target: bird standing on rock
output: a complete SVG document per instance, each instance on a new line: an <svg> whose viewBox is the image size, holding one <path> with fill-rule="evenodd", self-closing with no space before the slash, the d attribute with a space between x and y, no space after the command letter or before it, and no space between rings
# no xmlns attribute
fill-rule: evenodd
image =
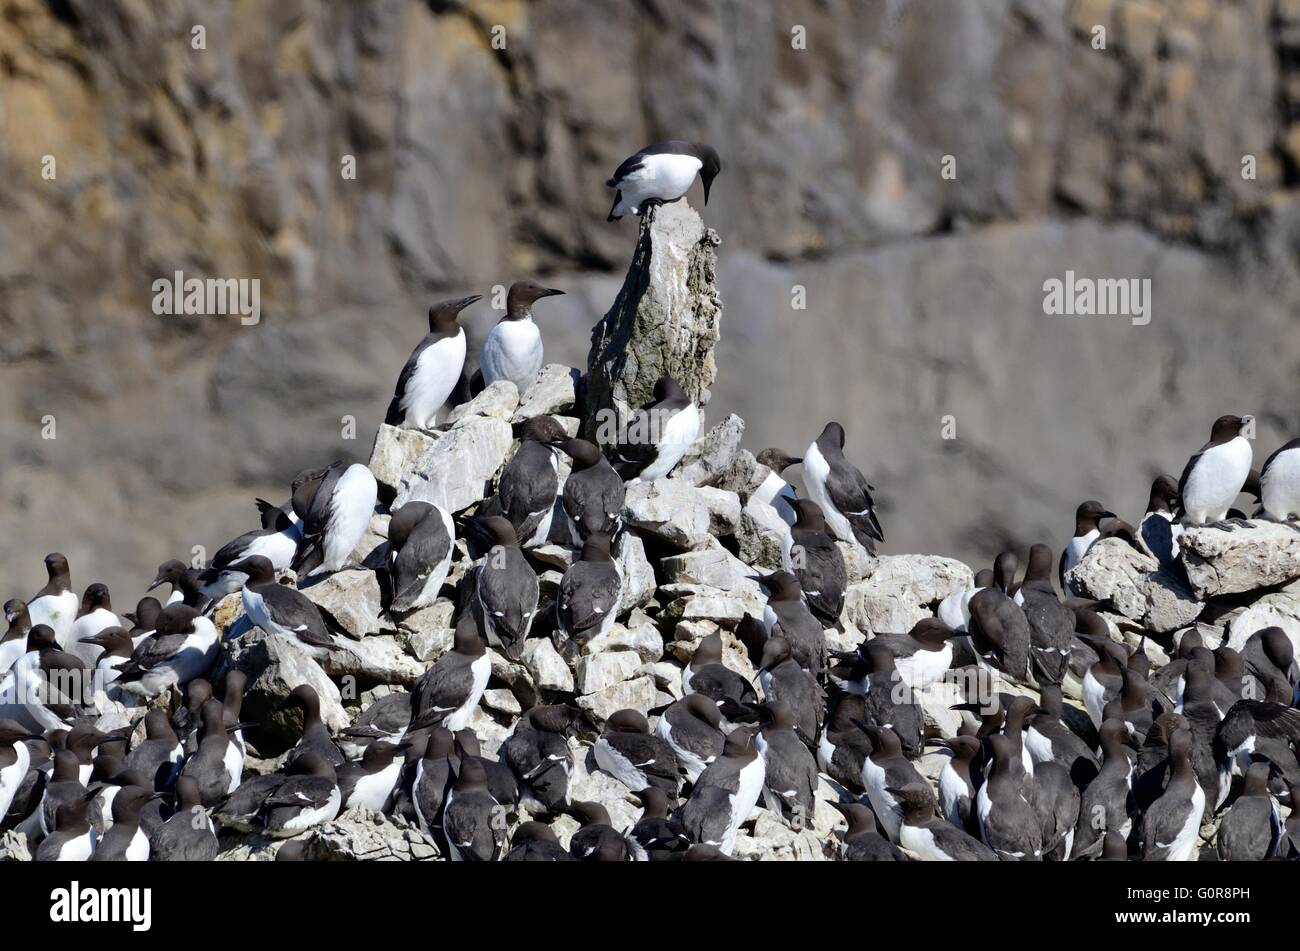
<svg viewBox="0 0 1300 951"><path fill-rule="evenodd" d="M1182 473L1178 487L1186 520L1193 525L1222 523L1228 517L1228 511L1250 476L1253 451L1250 442L1242 433L1252 427L1255 417L1226 415L1215 420L1209 441L1189 459Z"/></svg>
<svg viewBox="0 0 1300 951"><path fill-rule="evenodd" d="M533 385L543 365L543 345L539 329L533 320L532 307L537 300L550 296L563 295L565 291L545 287L531 279L514 283L508 291L506 313L490 332L484 343L480 358L480 364L484 385L489 386L498 380L507 380L514 383L521 398Z"/></svg>
<svg viewBox="0 0 1300 951"><path fill-rule="evenodd" d="M366 465L354 464L344 468L341 461L328 466L312 498L303 522L303 536L291 567L301 580L319 569L327 573L336 571L344 565L368 528L377 501L378 487L374 476Z"/></svg>
<svg viewBox="0 0 1300 951"><path fill-rule="evenodd" d="M843 453L845 434L841 424L833 421L827 423L821 434L805 451L802 462L806 485L810 498L820 506L828 526L841 541L856 542L873 554L875 541L884 542L883 531L876 516L870 486L860 470L846 459Z"/></svg>
<svg viewBox="0 0 1300 951"><path fill-rule="evenodd" d="M828 529L821 507L812 500L798 499L791 503L797 517L789 535L783 538L783 568L797 578L810 609L824 627L838 627L840 614L843 610L848 583L847 570L844 559Z"/></svg>
<svg viewBox="0 0 1300 951"><path fill-rule="evenodd" d="M433 604L450 570L455 540L455 530L451 516L443 507L424 501L409 501L393 512L388 529L388 554L386 560L392 595L389 611L408 612Z"/></svg>
<svg viewBox="0 0 1300 951"><path fill-rule="evenodd" d="M503 468L498 484L497 500L501 514L512 523L522 546L527 548L545 544L550 534L560 488L558 451L561 444L569 437L561 424L553 416L541 415L529 419L523 424L519 448Z"/></svg>
<svg viewBox="0 0 1300 951"><path fill-rule="evenodd" d="M400 374L384 421L387 425L424 430L434 429L437 414L459 382L463 373L467 349L465 332L458 322L459 312L480 299L480 294L435 303L428 311L429 332L424 336L408 358Z"/></svg>
<svg viewBox="0 0 1300 951"><path fill-rule="evenodd" d="M485 556L476 576L476 591L484 631L489 643L500 646L508 658L517 661L522 657L523 648L536 614L539 596L539 583L536 573L524 557L511 523L501 516L490 516L476 520L476 525L489 536L492 546Z"/></svg>
<svg viewBox="0 0 1300 951"><path fill-rule="evenodd" d="M613 454L615 470L629 483L649 482L669 474L699 435L702 421L699 410L678 383L669 376L659 378L654 387L654 399L636 412L628 422L622 439Z"/></svg>
<svg viewBox="0 0 1300 951"><path fill-rule="evenodd" d="M594 443L582 439L566 438L559 446L573 461L573 468L565 483L563 491L563 505L570 524L572 543L579 547L592 532L602 532L611 536L616 535L621 524L626 492L623 481Z"/></svg>
<svg viewBox="0 0 1300 951"><path fill-rule="evenodd" d="M722 169L717 151L707 144L680 140L669 140L648 145L623 161L606 183L607 187L618 189L606 221L617 221L629 212L640 217L650 208L679 200L687 194L698 173L703 187L704 201L707 206L712 182Z"/></svg>

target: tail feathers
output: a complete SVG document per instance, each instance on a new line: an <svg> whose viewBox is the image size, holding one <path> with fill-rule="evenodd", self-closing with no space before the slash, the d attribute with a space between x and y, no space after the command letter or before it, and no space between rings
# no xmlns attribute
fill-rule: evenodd
<svg viewBox="0 0 1300 951"><path fill-rule="evenodd" d="M309 575L323 563L323 552L319 543L313 540L304 542L296 554L291 567L297 576L302 577Z"/></svg>
<svg viewBox="0 0 1300 951"><path fill-rule="evenodd" d="M390 402L386 414L384 421L386 425L393 426L399 426L403 423L405 415L401 408L399 399L395 396Z"/></svg>

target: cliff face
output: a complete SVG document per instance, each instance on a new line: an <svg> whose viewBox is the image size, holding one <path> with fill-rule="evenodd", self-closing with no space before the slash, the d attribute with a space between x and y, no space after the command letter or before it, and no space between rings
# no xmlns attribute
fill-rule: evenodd
<svg viewBox="0 0 1300 951"><path fill-rule="evenodd" d="M709 419L734 410L747 418L746 445L800 449L834 416L847 426L850 454L877 483L891 551L927 550L983 561L1003 542L1063 538L1075 502L1095 495L1132 517L1153 471L1178 469L1220 412L1255 412L1263 454L1300 429L1292 382L1300 351L1292 326L1300 299L1300 8L1291 0L1192 5L1130 0L1063 2L626 2L593 15L581 0L362 3L3 0L0 58L0 578L24 595L43 583L39 554L59 548L71 557L77 587L95 579L134 593L162 559L214 547L253 524L252 494L282 493L294 470L335 457L364 458L400 365L422 331L429 296L490 288L534 272L571 292L545 326L548 361L583 366L592 328L616 298L636 223L605 224L608 172L643 143L673 136L713 141L725 165L703 219L724 238L717 269L727 313ZM1151 277L1151 323L1044 316L1042 283L1071 271L1091 277ZM153 282L174 275L260 280L261 321L155 315ZM495 316L480 304L470 332L479 341Z"/></svg>

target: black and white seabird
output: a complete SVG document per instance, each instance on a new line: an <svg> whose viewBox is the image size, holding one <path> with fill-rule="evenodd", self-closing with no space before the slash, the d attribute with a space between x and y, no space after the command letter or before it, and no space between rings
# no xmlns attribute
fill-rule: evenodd
<svg viewBox="0 0 1300 951"><path fill-rule="evenodd" d="M678 858L690 848L691 842L678 818L670 816L671 804L662 789L651 786L631 793L643 808L642 815L629 831L627 837L639 851L638 859L651 861L670 860Z"/></svg>
<svg viewBox="0 0 1300 951"><path fill-rule="evenodd" d="M802 462L805 484L810 498L820 506L827 525L837 538L846 542L855 541L874 554L874 542L885 540L875 512L870 486L860 470L846 459L843 453L845 435L843 427L837 422L828 422L819 437L805 450Z"/></svg>
<svg viewBox="0 0 1300 951"><path fill-rule="evenodd" d="M31 766L31 755L25 741L43 739L40 735L33 732L12 719L0 719L0 822L5 818Z"/></svg>
<svg viewBox="0 0 1300 951"><path fill-rule="evenodd" d="M794 728L806 745L814 748L820 735L825 709L824 693L814 677L800 666L793 657L789 642L781 635L771 635L764 644L758 676L767 702L785 702L794 713Z"/></svg>
<svg viewBox="0 0 1300 951"><path fill-rule="evenodd" d="M500 515L476 519L476 526L487 535L492 544L477 572L476 591L485 636L490 644L498 646L508 658L517 662L522 656L524 645L536 615L539 597L539 583L536 573L523 554L512 524Z"/></svg>
<svg viewBox="0 0 1300 951"><path fill-rule="evenodd" d="M1268 457L1260 471L1260 495L1265 514L1274 521L1287 522L1300 516L1300 437L1289 441L1276 450Z"/></svg>
<svg viewBox="0 0 1300 951"><path fill-rule="evenodd" d="M435 831L441 831L441 817L447 794L455 779L452 763L455 740L451 731L437 725L428 731L423 752L417 764L411 791L411 802L419 827L430 838L435 838Z"/></svg>
<svg viewBox="0 0 1300 951"><path fill-rule="evenodd" d="M779 814L794 817L806 824L812 820L815 803L815 792L818 781L818 765L811 752L795 731L794 713L788 704L777 701L760 705L756 708L763 726L756 738L757 747L765 762L765 784L764 799L770 809Z"/></svg>
<svg viewBox="0 0 1300 951"><path fill-rule="evenodd" d="M738 706L756 700L756 693L750 681L723 663L723 640L720 631L714 631L701 639L682 675L682 689L684 694L689 695L698 693L721 705L725 701Z"/></svg>
<svg viewBox="0 0 1300 951"><path fill-rule="evenodd" d="M566 736L581 712L575 707L563 704L539 704L522 714L516 722L510 735L501 746L501 757L533 799L549 812L562 812L569 802L569 783L574 764L573 755Z"/></svg>
<svg viewBox="0 0 1300 951"><path fill-rule="evenodd" d="M1087 670L1082 682L1082 694L1085 707L1095 726L1100 727L1106 706L1112 700L1119 696L1123 686L1123 671L1127 665L1127 654L1124 647L1111 639L1107 622L1091 609L1077 608L1075 614L1077 631L1098 654L1099 660Z"/></svg>
<svg viewBox="0 0 1300 951"><path fill-rule="evenodd" d="M557 626L562 633L583 643L606 633L616 620L621 605L623 586L621 570L610 553L610 537L602 532L592 532L583 544L581 556L563 574L556 603Z"/></svg>
<svg viewBox="0 0 1300 951"><path fill-rule="evenodd" d="M192 777L181 777L175 785L175 806L171 816L151 834L151 861L214 861L221 848L210 816L203 806L198 785Z"/></svg>
<svg viewBox="0 0 1300 951"><path fill-rule="evenodd" d="M1044 861L1067 861L1071 858L1075 833L1080 811L1080 792L1066 768L1054 762L1038 764L1033 773L1031 785L1031 804L1040 822L1042 833L1042 853Z"/></svg>
<svg viewBox="0 0 1300 951"><path fill-rule="evenodd" d="M951 753L941 770L938 779L938 793L939 805L942 816L955 826L973 834L978 832L978 823L973 808L978 786L983 780L975 761L982 751L980 741L973 736L959 736L929 741Z"/></svg>
<svg viewBox="0 0 1300 951"><path fill-rule="evenodd" d="M1296 660L1294 644L1282 628L1272 626L1255 631L1247 640L1241 651L1246 677L1254 680L1257 685L1252 697L1295 706L1297 698L1296 688L1300 680L1300 667Z"/></svg>
<svg viewBox="0 0 1300 951"><path fill-rule="evenodd" d="M907 856L884 835L872 810L858 802L832 802L829 804L843 814L848 826L842 838L840 854L843 861L867 862L888 861L907 861Z"/></svg>
<svg viewBox="0 0 1300 951"><path fill-rule="evenodd" d="M867 660L869 672L861 683L864 687L864 723L892 730L899 738L905 755L918 757L921 753L924 724L922 711L911 689L899 674L891 646L877 637L861 645L860 650Z"/></svg>
<svg viewBox="0 0 1300 951"><path fill-rule="evenodd" d="M288 569L292 563L302 536L302 526L290 512L266 504L262 511L262 527L245 533L224 544L213 557L208 567L195 576L204 595L216 601L241 589L248 577L241 572L230 570L230 566L244 559L259 555L267 558L276 571Z"/></svg>
<svg viewBox="0 0 1300 951"><path fill-rule="evenodd" d="M44 559L48 580L46 585L27 602L27 611L31 626L48 625L55 633L56 638L61 646L67 646L78 612L80 601L71 587L68 559L60 553L50 553Z"/></svg>
<svg viewBox="0 0 1300 951"><path fill-rule="evenodd" d="M670 745L660 737L652 733L644 715L633 709L615 711L606 719L604 732L593 747L595 761L600 768L634 791L653 785L663 790L675 801L680 790L680 776L676 757Z"/></svg>
<svg viewBox="0 0 1300 951"><path fill-rule="evenodd" d="M935 800L928 784L915 784L888 790L902 806L902 815L899 830L899 845L923 861L998 861L998 856L986 845L959 827L935 815Z"/></svg>
<svg viewBox="0 0 1300 951"><path fill-rule="evenodd" d="M411 692L411 731L421 730L439 724L454 733L466 727L487 685L491 672L491 662L471 608L466 608L456 625L452 649L441 655L417 682Z"/></svg>
<svg viewBox="0 0 1300 951"><path fill-rule="evenodd" d="M370 702L352 725L341 732L341 749L351 757L358 757L370 743L379 740L397 743L405 736L409 728L411 713L410 693L400 690L396 690Z"/></svg>
<svg viewBox="0 0 1300 951"><path fill-rule="evenodd" d="M480 299L480 294L435 303L428 310L429 332L422 338L407 360L400 374L384 421L387 425L424 430L434 429L438 412L461 380L467 353L466 334L457 321L461 311Z"/></svg>
<svg viewBox="0 0 1300 951"><path fill-rule="evenodd" d="M665 375L655 383L653 400L634 413L627 423L623 437L613 454L613 464L620 476L630 483L651 481L668 475L700 434L702 419L698 408L677 382Z"/></svg>
<svg viewBox="0 0 1300 951"><path fill-rule="evenodd" d="M1219 795L1215 802L1216 807L1226 800L1233 775L1244 775L1251 764L1252 755L1269 759L1274 752L1273 745L1277 745L1278 761L1284 763L1290 748L1300 748L1300 711L1286 704L1246 699L1235 702L1214 728L1211 750L1219 772ZM1188 714L1185 703L1184 711L1196 734L1196 724L1193 716Z"/></svg>
<svg viewBox="0 0 1300 951"><path fill-rule="evenodd" d="M390 611L409 612L433 603L447 577L454 549L455 529L450 514L438 505L423 501L409 501L392 513L388 529L388 552L386 561L392 592Z"/></svg>
<svg viewBox="0 0 1300 951"><path fill-rule="evenodd" d="M694 843L714 846L727 855L731 854L740 825L749 817L765 786L765 763L757 748L755 731L750 727L738 727L727 736L723 755L708 766L693 785L690 796L681 812L682 825Z"/></svg>
<svg viewBox="0 0 1300 951"><path fill-rule="evenodd" d="M1104 722L1100 728L1101 768L1082 790L1074 841L1073 854L1076 858L1095 857L1101 853L1106 835L1115 832L1127 841L1138 809L1132 790L1133 767L1130 750L1136 745L1132 736L1121 721L1113 719Z"/></svg>
<svg viewBox="0 0 1300 951"><path fill-rule="evenodd" d="M1249 766L1241 793L1221 820L1216 837L1217 853L1221 861L1264 861L1275 855L1281 836L1282 828L1277 806L1269 790L1269 763L1258 760Z"/></svg>
<svg viewBox="0 0 1300 951"><path fill-rule="evenodd" d="M532 308L536 301L547 296L563 295L565 291L545 287L535 281L526 280L513 283L507 293L507 312L488 334L481 351L480 364L484 385L489 386L498 380L507 380L514 383L521 398L536 380L543 364L543 344L539 329L533 319Z"/></svg>
<svg viewBox="0 0 1300 951"><path fill-rule="evenodd" d="M833 780L855 795L862 792L862 769L865 758L872 752L873 746L861 724L866 722L865 701L863 695L850 693L842 696L823 726L816 752L819 767Z"/></svg>
<svg viewBox="0 0 1300 951"><path fill-rule="evenodd" d="M789 527L794 525L796 518L792 503L798 498L797 491L782 477L786 468L802 463L802 458L791 456L778 448L770 447L761 451L756 458L757 462L769 470L760 485L751 494L747 503L759 503L771 506L781 520Z"/></svg>
<svg viewBox="0 0 1300 951"><path fill-rule="evenodd" d="M1230 508L1246 482L1251 470L1253 451L1249 440L1240 433L1253 422L1254 417L1226 415L1215 420L1209 442L1190 458L1182 473L1178 487L1186 520L1195 526L1225 521Z"/></svg>
<svg viewBox="0 0 1300 951"><path fill-rule="evenodd" d="M914 690L920 690L943 679L954 659L953 639L956 633L939 618L922 618L906 633L881 633L871 640L888 647L894 658L898 674L904 683Z"/></svg>
<svg viewBox="0 0 1300 951"><path fill-rule="evenodd" d="M11 599L5 603L3 608L8 630L0 641L0 678L4 675L23 654L27 653L26 640L32 625L26 604L18 599Z"/></svg>
<svg viewBox="0 0 1300 951"><path fill-rule="evenodd" d="M767 635L780 635L789 642L792 655L799 664L816 678L821 679L826 669L827 661L827 650L824 630L821 623L812 613L804 599L803 592L797 577L789 571L779 571L756 578L769 593L762 619Z"/></svg>
<svg viewBox="0 0 1300 951"><path fill-rule="evenodd" d="M151 591L164 584L170 585L170 592L163 606L169 606L179 603L201 610L205 608L208 598L202 593L200 578L201 570L190 566L177 559L172 559L160 564L155 577L145 591Z"/></svg>
<svg viewBox="0 0 1300 951"><path fill-rule="evenodd" d="M898 843L903 811L902 804L891 790L904 788L912 784L922 785L929 791L930 786L903 753L902 745L897 734L890 728L865 723L864 727L873 745L872 753L863 761L862 784L872 808L891 841Z"/></svg>
<svg viewBox="0 0 1300 951"><path fill-rule="evenodd" d="M553 830L546 824L534 821L522 823L516 827L510 842L511 847L503 861L577 861L574 857L561 846Z"/></svg>
<svg viewBox="0 0 1300 951"><path fill-rule="evenodd" d="M314 753L336 768L342 766L346 760L330 735L320 713L320 698L315 688L306 683L296 686L278 706L280 710L296 709L300 711L302 723L300 738L288 757L290 761L306 753Z"/></svg>
<svg viewBox="0 0 1300 951"><path fill-rule="evenodd" d="M205 806L215 807L240 786L241 776L232 772L228 761L229 729L225 724L222 703L214 699L204 703L202 711L202 724L198 751L184 762L180 775L192 778L198 785L201 798Z"/></svg>
<svg viewBox="0 0 1300 951"><path fill-rule="evenodd" d="M163 609L157 620L155 632L138 646L129 661L119 667L115 686L132 693L148 697L156 696L173 686L182 687L190 680L205 674L215 661L220 648L220 635L212 621L185 604L175 604Z"/></svg>
<svg viewBox="0 0 1300 951"><path fill-rule="evenodd" d="M302 538L291 566L300 580L317 571L332 572L342 568L368 528L375 509L378 493L377 482L368 467L358 463L345 467L341 461L328 466L313 496L302 525Z"/></svg>
<svg viewBox="0 0 1300 951"><path fill-rule="evenodd" d="M58 644L54 630L43 622L32 627L27 636L27 650L0 680L0 717L11 718L39 730L67 730L83 702L89 699L85 694L86 669L80 658L62 649Z"/></svg>
<svg viewBox="0 0 1300 951"><path fill-rule="evenodd" d="M1193 740L1191 731L1185 728L1174 731L1169 743L1169 780L1163 794L1146 809L1141 826L1141 855L1143 861L1191 861L1199 848L1199 830L1207 798L1199 783L1191 761Z"/></svg>
<svg viewBox="0 0 1300 951"><path fill-rule="evenodd" d="M1181 504L1177 479L1164 473L1153 480L1145 513L1138 529L1141 546L1165 568L1171 568L1175 563L1180 550L1179 539L1183 529L1176 519Z"/></svg>
<svg viewBox="0 0 1300 951"><path fill-rule="evenodd" d="M1076 522L1073 536L1062 550L1058 570L1058 580L1064 593L1069 591L1066 581L1066 574L1081 561L1092 544L1101 537L1100 521L1104 518L1116 518L1115 514L1106 509L1103 504L1095 500L1081 502L1076 511Z"/></svg>
<svg viewBox="0 0 1300 951"><path fill-rule="evenodd" d="M145 737L128 754L124 762L125 768L138 770L151 780L152 788L159 791L169 790L180 772L184 758L184 749L163 708L150 708L144 717Z"/></svg>
<svg viewBox="0 0 1300 951"><path fill-rule="evenodd" d="M703 188L704 200L707 205L712 182L722 169L719 155L713 147L704 143L679 140L652 143L625 159L606 182L606 186L617 190L607 220L620 220L627 212L640 217L649 208L679 200L686 195L698 174Z"/></svg>
<svg viewBox="0 0 1300 951"><path fill-rule="evenodd" d="M580 545L593 531L615 536L621 524L625 495L624 482L595 444L582 439L566 438L559 446L573 461L572 470L565 482L563 490L563 506L569 521L573 544Z"/></svg>
<svg viewBox="0 0 1300 951"><path fill-rule="evenodd" d="M109 588L101 583L94 583L87 587L83 595L78 612L68 639L64 645L67 650L81 658L87 667L93 668L97 662L100 651L93 642L84 642L83 638L89 638L108 628L120 626L122 622L112 610Z"/></svg>
<svg viewBox="0 0 1300 951"><path fill-rule="evenodd" d="M783 568L796 576L811 610L825 627L837 627L845 602L848 580L844 558L828 529L822 510L816 502L806 499L799 499L791 503L797 517L789 535L783 539Z"/></svg>
<svg viewBox="0 0 1300 951"><path fill-rule="evenodd" d="M1010 736L992 735L988 739L992 755L992 761L986 781L979 789L976 799L976 812L982 840L1004 861L1039 861L1043 851L1041 823L1028 798L1024 772L1021 766L1020 744Z"/></svg>
<svg viewBox="0 0 1300 951"><path fill-rule="evenodd" d="M231 566L249 576L241 592L243 608L250 622L270 635L283 637L301 644L314 656L322 656L328 652L342 649L334 640L319 607L298 589L277 583L270 561L262 556L255 556Z"/></svg>
<svg viewBox="0 0 1300 951"><path fill-rule="evenodd" d="M570 811L581 825L570 840L570 852L576 860L590 862L620 862L637 860L639 852L644 854L639 845L613 828L609 814L605 807L599 803L579 801L572 804Z"/></svg>
<svg viewBox="0 0 1300 951"><path fill-rule="evenodd" d="M1096 756L1085 741L1062 722L1063 699L1059 684L1042 684L1039 705L1029 722L1024 737L1024 744L1035 766L1041 763L1054 762L1066 769L1076 786L1083 789L1096 775L1100 765Z"/></svg>
<svg viewBox="0 0 1300 951"><path fill-rule="evenodd" d="M119 668L128 662L134 653L135 645L128 632L120 626L112 626L103 629L92 635L78 638L78 643L92 647L99 654L92 665L98 676L96 687L109 685L117 678Z"/></svg>
<svg viewBox="0 0 1300 951"><path fill-rule="evenodd" d="M655 730L657 735L668 743L688 781L694 783L705 768L722 754L726 736L721 727L721 715L715 702L702 693L692 693L671 704L659 717Z"/></svg>
<svg viewBox="0 0 1300 951"><path fill-rule="evenodd" d="M287 766L288 778L265 798L262 807L262 824L267 834L274 837L293 837L308 829L332 820L339 814L342 796L337 781L335 768L323 757L312 751L294 757Z"/></svg>
<svg viewBox="0 0 1300 951"><path fill-rule="evenodd" d="M1076 623L1072 611L1059 600L1050 578L1052 558L1051 550L1046 545L1036 544L1031 546L1026 574L1020 589L1023 599L1023 609L1030 627L1030 645L1031 673L1037 683L1061 683L1068 673Z"/></svg>
<svg viewBox="0 0 1300 951"><path fill-rule="evenodd" d="M336 770L341 800L340 811L362 804L374 812L383 812L392 794L401 773L403 762L399 757L407 748L407 744L395 744L384 741L376 741L367 746L360 761L345 763Z"/></svg>
<svg viewBox="0 0 1300 951"><path fill-rule="evenodd" d="M558 448L568 437L563 427L553 416L540 415L528 419L522 426L520 446L503 469L498 484L497 500L502 515L512 523L524 549L546 543L550 535L560 487Z"/></svg>
<svg viewBox="0 0 1300 951"><path fill-rule="evenodd" d="M135 646L139 646L143 639L155 630L158 616L161 612L162 606L159 601L151 596L145 596L138 601L134 611L125 613L122 617L133 622L129 632Z"/></svg>
<svg viewBox="0 0 1300 951"><path fill-rule="evenodd" d="M1277 846L1276 857L1289 861L1300 861L1300 809L1293 805L1287 819ZM1300 803L1300 784L1292 784L1289 790L1289 802L1293 804Z"/></svg>
<svg viewBox="0 0 1300 951"><path fill-rule="evenodd" d="M87 815L94 793L83 794L61 803L56 810L52 832L42 841L34 856L34 861L87 861L91 858L99 835Z"/></svg>
<svg viewBox="0 0 1300 951"><path fill-rule="evenodd" d="M979 666L998 670L1017 680L1027 680L1029 676L1031 631L1024 611L1014 600L995 587L982 589L969 602L970 613L966 637L962 639Z"/></svg>
<svg viewBox="0 0 1300 951"><path fill-rule="evenodd" d="M496 861L505 845L505 823L500 813L503 808L489 792L486 773L481 762L473 758L462 761L459 773L446 798L443 817L443 826L453 861Z"/></svg>
<svg viewBox="0 0 1300 951"><path fill-rule="evenodd" d="M151 854L150 842L141 827L141 810L152 800L160 795L149 788L129 786L124 788L114 797L112 805L112 825L96 843L91 861L149 861Z"/></svg>

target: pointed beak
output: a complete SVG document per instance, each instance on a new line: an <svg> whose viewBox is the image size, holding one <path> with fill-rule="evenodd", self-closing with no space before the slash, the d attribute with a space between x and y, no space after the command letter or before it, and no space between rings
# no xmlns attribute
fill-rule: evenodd
<svg viewBox="0 0 1300 951"><path fill-rule="evenodd" d="M160 575L154 578L154 581L146 588L146 593L151 591L163 584L166 579Z"/></svg>
<svg viewBox="0 0 1300 951"><path fill-rule="evenodd" d="M712 181L712 177L702 180L704 199L705 206L708 204Z"/></svg>
<svg viewBox="0 0 1300 951"><path fill-rule="evenodd" d="M1103 511L1100 517L1103 518L1119 518L1115 513L1108 511Z"/></svg>
<svg viewBox="0 0 1300 951"><path fill-rule="evenodd" d="M548 288L542 296L563 296L567 293L563 290L552 288Z"/></svg>
<svg viewBox="0 0 1300 951"><path fill-rule="evenodd" d="M461 299L457 303L456 308L458 312L466 308L481 299L482 299L482 295L475 294L477 295L470 295Z"/></svg>
<svg viewBox="0 0 1300 951"><path fill-rule="evenodd" d="M102 646L102 642L99 635L92 635L78 639L79 643L93 644Z"/></svg>

